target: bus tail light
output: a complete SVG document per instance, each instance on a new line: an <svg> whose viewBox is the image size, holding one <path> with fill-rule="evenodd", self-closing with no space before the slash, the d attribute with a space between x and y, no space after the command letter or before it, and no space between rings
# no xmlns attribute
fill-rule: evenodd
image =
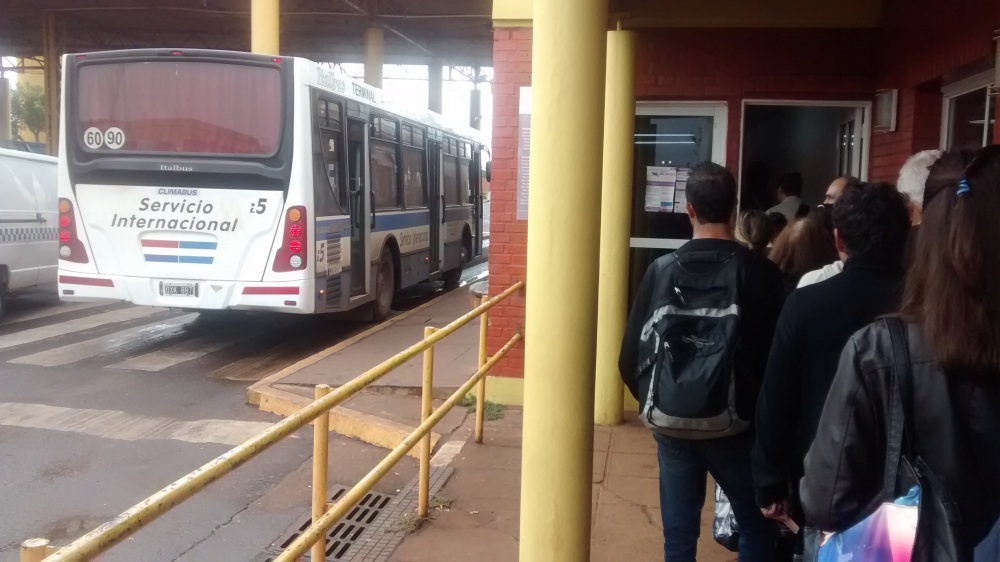
<svg viewBox="0 0 1000 562"><path fill-rule="evenodd" d="M59 250L59 255L62 260L77 263L88 263L89 259L81 241L78 239L73 206L68 199L60 198L58 203L59 217L59 230L58 237L60 245Z"/></svg>
<svg viewBox="0 0 1000 562"><path fill-rule="evenodd" d="M276 272L285 272L305 269L307 265L308 239L307 216L305 206L296 206L288 209L286 213L283 231L283 241L277 253L272 269Z"/></svg>

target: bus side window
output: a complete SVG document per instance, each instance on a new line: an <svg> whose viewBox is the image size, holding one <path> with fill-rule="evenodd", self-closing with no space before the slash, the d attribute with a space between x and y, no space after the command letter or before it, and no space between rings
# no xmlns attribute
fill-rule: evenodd
<svg viewBox="0 0 1000 562"><path fill-rule="evenodd" d="M461 188L459 172L458 153L458 145L457 141L446 137L443 144L444 156L443 155L442 171L443 183L442 190L445 197L445 205L450 206L461 205L463 202L460 196Z"/></svg>
<svg viewBox="0 0 1000 562"><path fill-rule="evenodd" d="M322 152L322 158L327 187L340 207L344 209L346 198L345 187L342 183L341 171L342 167L341 160L343 141L340 132L325 130L321 132Z"/></svg>

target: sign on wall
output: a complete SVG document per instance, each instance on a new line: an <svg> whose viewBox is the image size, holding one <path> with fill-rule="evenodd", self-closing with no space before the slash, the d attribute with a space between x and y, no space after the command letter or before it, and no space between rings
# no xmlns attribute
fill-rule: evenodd
<svg viewBox="0 0 1000 562"><path fill-rule="evenodd" d="M691 169L687 168L650 166L646 166L646 188L644 200L644 210L648 212L673 212L682 213L686 212L686 186Z"/></svg>
<svg viewBox="0 0 1000 562"><path fill-rule="evenodd" d="M517 143L517 178L516 201L516 220L523 221L528 221L529 172L530 152L531 93L531 87L521 87L519 94L519 113Z"/></svg>

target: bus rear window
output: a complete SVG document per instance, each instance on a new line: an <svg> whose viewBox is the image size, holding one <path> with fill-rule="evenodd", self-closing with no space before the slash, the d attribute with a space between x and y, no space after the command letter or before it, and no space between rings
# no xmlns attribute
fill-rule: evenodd
<svg viewBox="0 0 1000 562"><path fill-rule="evenodd" d="M168 61L93 64L80 66L75 92L77 106L77 140L82 148L90 152L122 152L220 154L269 157L277 153L281 134L281 80L279 69L252 65L172 60Z"/></svg>

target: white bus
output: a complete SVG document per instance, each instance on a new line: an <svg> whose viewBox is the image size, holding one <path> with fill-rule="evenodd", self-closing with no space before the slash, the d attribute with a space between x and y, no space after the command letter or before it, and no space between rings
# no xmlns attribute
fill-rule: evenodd
<svg viewBox="0 0 1000 562"><path fill-rule="evenodd" d="M64 60L59 169L59 295L66 301L111 301L199 310L269 310L303 314L342 311L370 303L378 320L388 315L395 291L429 279L456 285L465 264L482 254L481 145L475 129L445 125L438 114L399 108L384 102L380 91L306 59L221 51L142 49L67 55Z"/></svg>

